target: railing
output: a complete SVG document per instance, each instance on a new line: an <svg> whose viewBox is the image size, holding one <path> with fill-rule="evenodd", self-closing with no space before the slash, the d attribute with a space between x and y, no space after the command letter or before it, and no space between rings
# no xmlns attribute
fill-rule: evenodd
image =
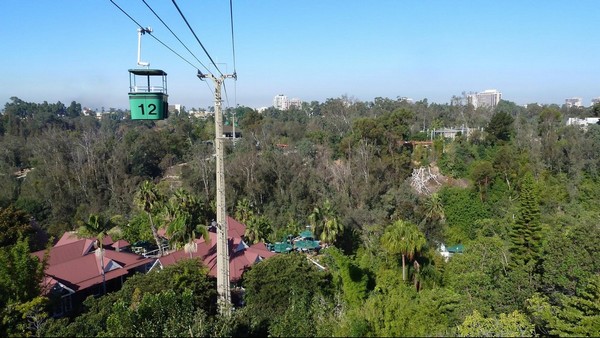
<svg viewBox="0 0 600 338"><path fill-rule="evenodd" d="M166 92L165 87L161 86L132 86L134 87L130 87L130 92L139 93L164 93Z"/></svg>
<svg viewBox="0 0 600 338"><path fill-rule="evenodd" d="M132 250L135 253L144 257L150 257L152 258L159 257L159 249L152 250L150 251L146 251L146 249L141 247L133 247ZM163 253L167 253L170 249L169 245L163 245L162 248Z"/></svg>

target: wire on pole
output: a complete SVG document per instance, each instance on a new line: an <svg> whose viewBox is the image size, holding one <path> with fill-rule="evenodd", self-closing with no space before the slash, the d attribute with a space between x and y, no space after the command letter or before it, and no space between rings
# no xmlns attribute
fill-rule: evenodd
<svg viewBox="0 0 600 338"><path fill-rule="evenodd" d="M222 77L222 75L223 75L214 61L204 46L187 20L177 4L175 0L172 0L172 2L181 16L184 21L202 48L213 65Z"/></svg>
<svg viewBox="0 0 600 338"><path fill-rule="evenodd" d="M155 36L149 31L145 28L137 21L122 8L112 0L108 0L132 21L141 29L145 32L147 33L158 42L179 57L184 61L196 69L198 69L198 67L197 67L178 53L159 39Z"/></svg>
<svg viewBox="0 0 600 338"><path fill-rule="evenodd" d="M210 71L208 69L195 55L187 46L186 44L181 41L181 40L162 19L151 7L146 1L147 0L142 0L143 2L148 8L158 19L171 33L181 44L196 60L202 67L208 71Z"/></svg>
<svg viewBox="0 0 600 338"><path fill-rule="evenodd" d="M230 0L230 13L231 33L232 46L233 62L233 73L236 74L236 59L235 46L234 31L233 12L232 0ZM233 76L235 77L233 78L237 80L237 76Z"/></svg>

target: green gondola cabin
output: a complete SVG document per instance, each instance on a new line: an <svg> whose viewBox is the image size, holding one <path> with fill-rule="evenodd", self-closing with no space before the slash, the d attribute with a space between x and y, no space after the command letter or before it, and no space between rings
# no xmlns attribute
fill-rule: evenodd
<svg viewBox="0 0 600 338"><path fill-rule="evenodd" d="M162 70L156 69L129 69L130 79L130 85L129 96L131 115L131 120L161 120L168 117L167 73Z"/></svg>

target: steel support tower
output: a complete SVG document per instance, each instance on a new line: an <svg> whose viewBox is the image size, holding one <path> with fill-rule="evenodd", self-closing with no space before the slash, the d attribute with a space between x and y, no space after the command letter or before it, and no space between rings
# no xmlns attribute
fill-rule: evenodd
<svg viewBox="0 0 600 338"><path fill-rule="evenodd" d="M221 86L226 78L236 78L236 74L228 75L223 75L216 77L211 74L206 74L198 73L199 79L209 78L213 81L215 86L214 95L214 103L215 109L214 113L215 125L216 168L216 180L217 238L217 288L219 304L219 310L221 314L228 315L231 313L231 299L229 261L228 230L225 196L224 161L224 142L222 108Z"/></svg>

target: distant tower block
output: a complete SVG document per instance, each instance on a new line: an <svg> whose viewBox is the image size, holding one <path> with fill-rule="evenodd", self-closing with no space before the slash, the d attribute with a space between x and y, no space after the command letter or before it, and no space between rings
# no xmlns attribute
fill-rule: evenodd
<svg viewBox="0 0 600 338"><path fill-rule="evenodd" d="M502 98L502 93L494 89L490 89L482 92L477 93L468 95L467 99L468 103L472 104L475 108L487 106L487 107L492 108L496 107L499 102Z"/></svg>

